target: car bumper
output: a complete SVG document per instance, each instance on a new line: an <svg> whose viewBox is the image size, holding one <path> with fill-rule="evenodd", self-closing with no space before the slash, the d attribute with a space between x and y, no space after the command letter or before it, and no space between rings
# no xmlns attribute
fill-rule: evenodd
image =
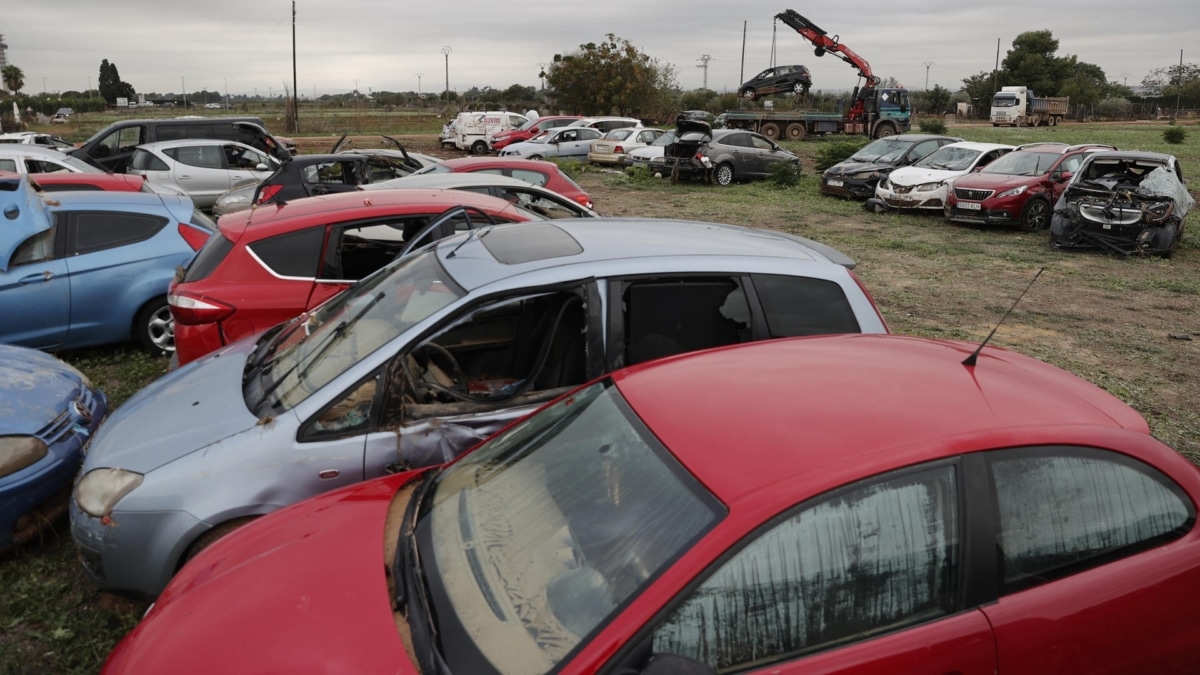
<svg viewBox="0 0 1200 675"><path fill-rule="evenodd" d="M604 153L600 154L589 152L587 158L590 163L610 165L624 165L626 156L625 154Z"/></svg>
<svg viewBox="0 0 1200 675"><path fill-rule="evenodd" d="M899 193L881 186L876 191L875 196L884 201L893 208L900 209L943 210L947 191L944 187L937 190L922 192Z"/></svg>
<svg viewBox="0 0 1200 675"><path fill-rule="evenodd" d="M1003 208L989 208L986 202L981 204L977 202L967 202L967 204L979 204L979 209L964 207L962 203L951 200L944 208L944 217L948 220L953 222L967 224L1008 226L1020 224L1019 209L1013 211Z"/></svg>
<svg viewBox="0 0 1200 675"><path fill-rule="evenodd" d="M820 184L821 193L845 198L860 199L866 199L875 195L878 179L872 180L864 180L848 179L840 177L823 177Z"/></svg>
<svg viewBox="0 0 1200 675"><path fill-rule="evenodd" d="M113 511L107 522L84 513L72 497L70 504L71 534L86 576L102 590L143 597L156 597L173 575L188 543L208 529L209 525L183 511L131 512Z"/></svg>
<svg viewBox="0 0 1200 675"><path fill-rule="evenodd" d="M175 342L179 365L183 365L200 358L226 345L224 335L219 324L183 325L176 322L175 327Z"/></svg>

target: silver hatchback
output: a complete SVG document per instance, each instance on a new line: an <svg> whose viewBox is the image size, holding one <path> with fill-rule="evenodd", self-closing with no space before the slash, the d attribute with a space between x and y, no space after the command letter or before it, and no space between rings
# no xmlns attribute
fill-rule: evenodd
<svg viewBox="0 0 1200 675"><path fill-rule="evenodd" d="M245 144L232 141L196 139L147 143L136 148L125 173L144 176L148 183L173 186L189 195L199 209L211 209L219 197L235 184L260 182L272 174L280 165L279 161L263 152Z"/></svg>

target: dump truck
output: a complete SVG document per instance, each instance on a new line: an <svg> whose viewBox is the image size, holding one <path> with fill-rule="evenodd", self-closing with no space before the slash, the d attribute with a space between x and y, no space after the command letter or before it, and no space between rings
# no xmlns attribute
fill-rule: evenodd
<svg viewBox="0 0 1200 675"><path fill-rule="evenodd" d="M1002 125L1017 126L1056 126L1068 113L1069 97L1037 97L1033 91L1023 86L1006 86L996 93L992 102L990 120L994 128Z"/></svg>

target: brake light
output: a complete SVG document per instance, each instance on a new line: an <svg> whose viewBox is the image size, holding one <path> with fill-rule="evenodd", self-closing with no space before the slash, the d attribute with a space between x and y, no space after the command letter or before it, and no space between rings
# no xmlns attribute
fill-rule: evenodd
<svg viewBox="0 0 1200 675"><path fill-rule="evenodd" d="M589 209L593 208L593 204L589 197L585 194L575 195L574 199L576 202Z"/></svg>
<svg viewBox="0 0 1200 675"><path fill-rule="evenodd" d="M172 316L176 322L185 325L199 325L219 322L229 317L235 312L236 308L207 298L203 299L179 293L173 293L168 296L168 302Z"/></svg>
<svg viewBox="0 0 1200 675"><path fill-rule="evenodd" d="M210 238L210 233L183 223L178 223L178 231L181 236L193 251L199 251Z"/></svg>
<svg viewBox="0 0 1200 675"><path fill-rule="evenodd" d="M282 184L276 184L274 185L269 185L261 190L257 203L260 204L266 203L272 200L282 189Z"/></svg>
<svg viewBox="0 0 1200 675"><path fill-rule="evenodd" d="M625 151L622 146L618 145L613 150L614 154L623 154L626 152Z"/></svg>

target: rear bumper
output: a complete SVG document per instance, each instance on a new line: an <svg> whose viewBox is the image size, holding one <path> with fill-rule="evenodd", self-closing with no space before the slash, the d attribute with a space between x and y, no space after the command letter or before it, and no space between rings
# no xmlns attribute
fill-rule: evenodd
<svg viewBox="0 0 1200 675"><path fill-rule="evenodd" d="M175 327L175 340L178 363L181 366L204 356L222 347L226 344L219 324L183 325L176 322Z"/></svg>

